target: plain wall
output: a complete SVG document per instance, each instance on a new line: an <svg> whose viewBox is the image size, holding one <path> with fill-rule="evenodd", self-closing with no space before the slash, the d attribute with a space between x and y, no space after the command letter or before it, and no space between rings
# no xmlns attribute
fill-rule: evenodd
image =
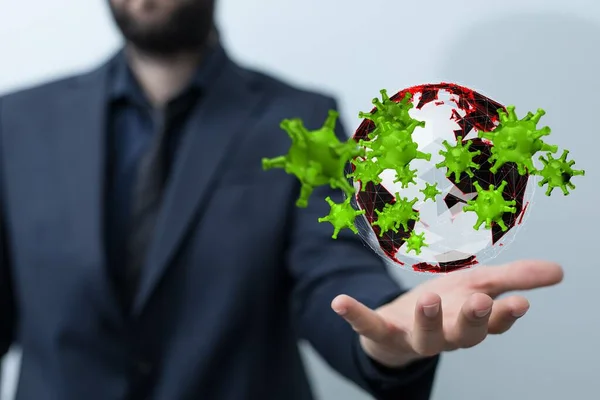
<svg viewBox="0 0 600 400"><path fill-rule="evenodd" d="M599 209L597 153L599 145L597 121L600 80L600 3L596 0L506 0L502 2L474 0L433 0L417 2L382 0L250 0L218 0L220 25L226 45L235 59L305 86L329 92L339 97L342 116L347 127L356 128L358 111L370 110L370 102L382 87L392 92L414 84L448 81L466 85L502 103L516 105L518 110L546 109L547 114L541 121L553 129L549 142L570 150L577 167L586 169L586 175L574 181L578 188L567 198L557 193L548 199L538 189L527 225L514 242L494 261L501 263L520 258L546 258L562 263L567 271L561 287L530 292L531 311L510 333L489 339L479 347L444 355L435 387L434 400L579 399L600 398L597 359L600 355L600 315L596 293L600 275L597 248ZM88 68L105 59L121 42L106 13L105 0L0 0L0 93ZM310 349L306 349L307 363L320 399L358 400L369 398L331 371ZM10 399L18 371L18 352L5 361L4 398ZM393 272L402 281L412 285L430 278L399 269Z"/></svg>

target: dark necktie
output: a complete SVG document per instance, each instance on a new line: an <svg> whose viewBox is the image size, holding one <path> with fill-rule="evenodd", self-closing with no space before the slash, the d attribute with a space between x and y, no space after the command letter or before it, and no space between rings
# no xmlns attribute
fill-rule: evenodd
<svg viewBox="0 0 600 400"><path fill-rule="evenodd" d="M167 127L165 113L155 113L155 124L156 130L148 148L139 160L136 179L133 186L129 236L128 237L126 272L126 279L123 296L125 297L126 306L130 307L137 290L140 275L147 258L149 248L154 236L157 217L159 213L167 174L167 161L166 157Z"/></svg>

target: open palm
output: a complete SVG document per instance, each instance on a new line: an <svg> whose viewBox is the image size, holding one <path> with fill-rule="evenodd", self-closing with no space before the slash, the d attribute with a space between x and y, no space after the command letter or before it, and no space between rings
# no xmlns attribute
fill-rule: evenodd
<svg viewBox="0 0 600 400"><path fill-rule="evenodd" d="M372 310L351 297L344 295L336 297L332 303L332 308L348 322L360 336L361 344L365 352L376 361L391 367L401 366L415 360L460 348L469 348L482 342L488 334L498 334L506 332L529 308L529 301L522 296L515 295L497 299L498 295L517 290L528 290L557 284L563 279L563 269L556 264L543 261L521 261L497 267L482 267L472 270L455 272L426 282L376 310Z"/></svg>

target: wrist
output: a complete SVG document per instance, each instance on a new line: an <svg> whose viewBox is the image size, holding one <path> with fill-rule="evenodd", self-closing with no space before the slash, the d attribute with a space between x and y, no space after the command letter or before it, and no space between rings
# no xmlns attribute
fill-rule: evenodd
<svg viewBox="0 0 600 400"><path fill-rule="evenodd" d="M402 368L414 362L425 359L426 357L410 351L400 352L396 349L393 351L389 351L380 346L374 345L367 339L361 336L360 339L360 343L363 350L367 356L377 363L387 368Z"/></svg>

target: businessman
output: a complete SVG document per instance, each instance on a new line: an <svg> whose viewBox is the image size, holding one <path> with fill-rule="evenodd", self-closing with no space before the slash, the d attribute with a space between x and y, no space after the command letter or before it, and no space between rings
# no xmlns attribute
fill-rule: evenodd
<svg viewBox="0 0 600 400"><path fill-rule="evenodd" d="M524 290L557 284L562 278L562 268L549 262L529 261L453 274L430 281L407 292L388 275L379 258L349 232L332 241L331 227L315 221L329 212L325 197L340 198L329 188L317 188L307 209L294 207L299 189L297 180L281 171L262 172L261 158L285 154L290 144L278 125L283 118L301 117L311 129L320 126L335 103L332 98L298 89L260 73L243 68L229 59L213 25L213 0L109 0L109 6L127 45L103 65L86 73L0 97L0 185L2 248L0 271L0 355L16 342L24 352L17 396L18 400L306 400L313 399L296 345L299 338L307 339L334 369L378 399L426 400L430 394L439 353L478 345L487 335L506 332L530 307L522 296L496 297L511 290Z"/></svg>

